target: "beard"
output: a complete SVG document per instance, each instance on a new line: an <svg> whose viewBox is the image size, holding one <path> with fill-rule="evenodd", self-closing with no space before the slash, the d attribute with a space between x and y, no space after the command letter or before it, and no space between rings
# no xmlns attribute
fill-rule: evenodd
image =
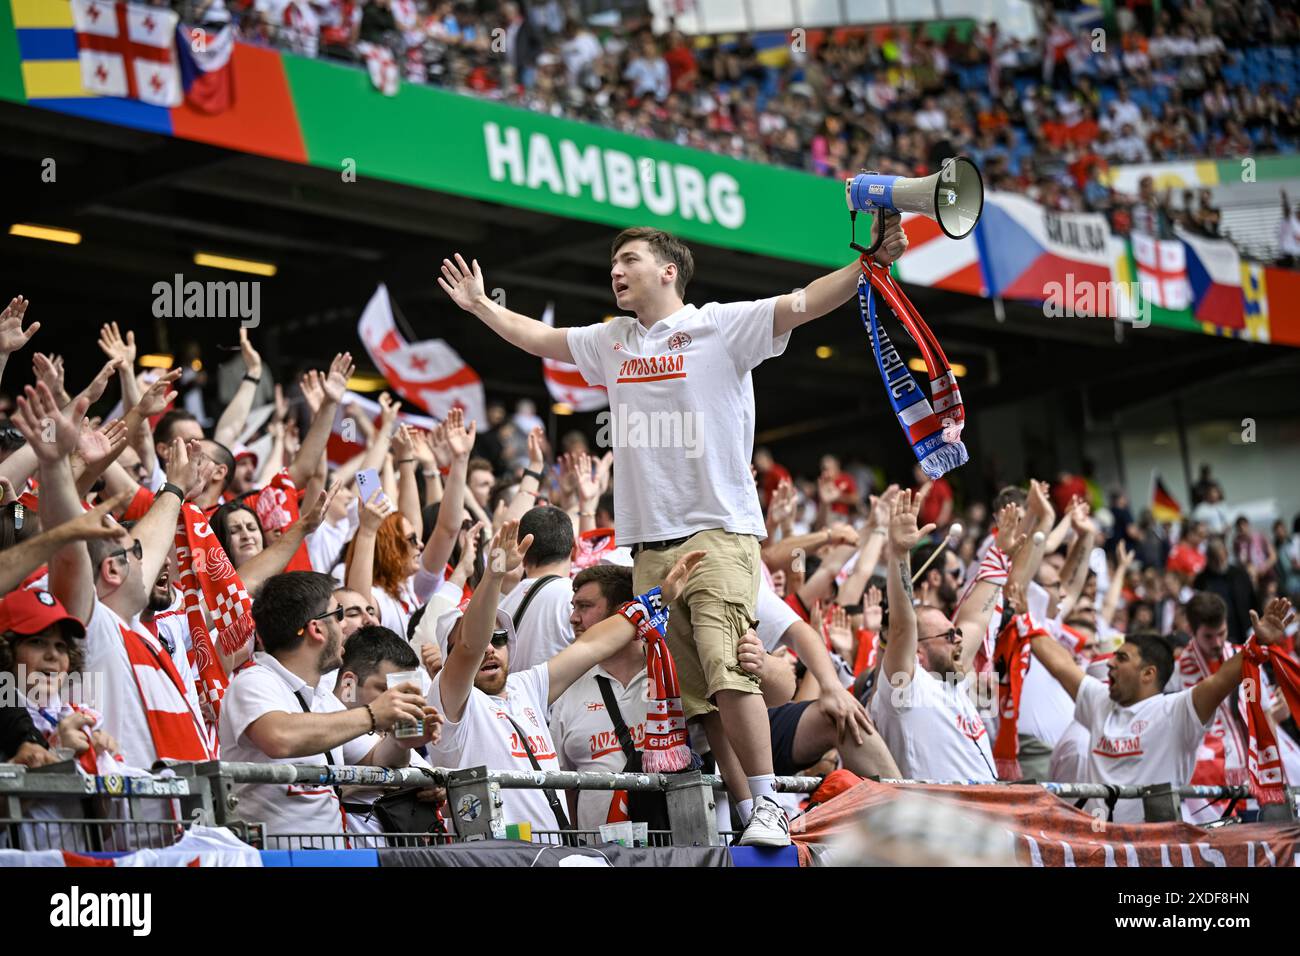
<svg viewBox="0 0 1300 956"><path fill-rule="evenodd" d="M331 629L329 640L321 653L318 663L318 671L323 674L336 669L340 667L342 662L342 640L337 630Z"/></svg>
<svg viewBox="0 0 1300 956"><path fill-rule="evenodd" d="M508 675L506 670L503 668L493 674L476 676L474 686L482 692L490 696L499 696L506 684Z"/></svg>
<svg viewBox="0 0 1300 956"><path fill-rule="evenodd" d="M156 613L167 610L171 605L173 600L173 596L170 586L165 592L161 592L157 589L151 589L149 595L147 605L149 611Z"/></svg>

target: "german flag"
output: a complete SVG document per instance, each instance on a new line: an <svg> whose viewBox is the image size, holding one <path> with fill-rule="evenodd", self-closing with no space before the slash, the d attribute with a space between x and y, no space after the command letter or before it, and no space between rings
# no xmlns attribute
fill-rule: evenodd
<svg viewBox="0 0 1300 956"><path fill-rule="evenodd" d="M1152 515L1157 522L1174 522L1183 520L1183 513L1180 505L1165 487L1158 473L1153 473L1151 504Z"/></svg>

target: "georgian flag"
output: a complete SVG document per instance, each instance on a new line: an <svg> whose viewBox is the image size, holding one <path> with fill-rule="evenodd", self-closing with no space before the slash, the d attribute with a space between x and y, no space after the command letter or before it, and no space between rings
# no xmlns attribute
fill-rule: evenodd
<svg viewBox="0 0 1300 956"><path fill-rule="evenodd" d="M168 8L117 3L106 0L71 0L83 88L89 93L135 99L155 106L173 107L181 104L182 88L175 47L175 35L179 16Z"/></svg>
<svg viewBox="0 0 1300 956"><path fill-rule="evenodd" d="M358 333L373 362L399 396L441 420L454 407L462 407L467 424L473 420L486 429L485 394L481 379L446 342L438 339L408 344L396 327L386 286L381 283L360 318Z"/></svg>
<svg viewBox="0 0 1300 956"><path fill-rule="evenodd" d="M553 401L567 404L576 412L588 412L608 408L608 395L605 386L593 386L587 383L575 365L543 357L543 375L545 383ZM548 303L541 320L549 326L554 326L554 303Z"/></svg>
<svg viewBox="0 0 1300 956"><path fill-rule="evenodd" d="M366 443L363 433L349 417L354 413L364 414L370 422L377 427L381 416L381 407L378 402L349 391L345 395L337 410L331 434L327 444L327 458L331 466L339 466L365 451ZM399 411L397 422L430 433L439 423L431 417Z"/></svg>
<svg viewBox="0 0 1300 956"><path fill-rule="evenodd" d="M1158 240L1148 235L1134 231L1132 235L1133 254L1142 294L1154 306L1175 311L1188 310L1191 305L1191 293L1186 260L1186 251L1182 242L1178 240Z"/></svg>
<svg viewBox="0 0 1300 956"><path fill-rule="evenodd" d="M357 44L357 50L364 58L372 85L386 96L396 96L399 89L399 72L396 60L391 50L381 44L364 41Z"/></svg>

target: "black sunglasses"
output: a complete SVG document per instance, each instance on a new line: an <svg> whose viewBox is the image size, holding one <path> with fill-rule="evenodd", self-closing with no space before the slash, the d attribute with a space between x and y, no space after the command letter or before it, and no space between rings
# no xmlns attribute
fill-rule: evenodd
<svg viewBox="0 0 1300 956"><path fill-rule="evenodd" d="M133 545L129 548L119 549L112 552L108 555L108 559L114 559L131 555L135 557L137 561L142 560L143 554L143 548L141 543L138 539L133 541Z"/></svg>
<svg viewBox="0 0 1300 956"><path fill-rule="evenodd" d="M340 625L343 621L347 610L341 605L331 610L327 610L319 614L309 618L302 628L299 629L297 633L302 634L310 624L315 621L327 619L332 617Z"/></svg>
<svg viewBox="0 0 1300 956"><path fill-rule="evenodd" d="M944 639L951 644L964 637L960 628L953 627L944 632L919 638L917 642L934 639Z"/></svg>
<svg viewBox="0 0 1300 956"><path fill-rule="evenodd" d="M509 641L508 632L503 629L494 629L491 639L491 645L498 648L506 647Z"/></svg>

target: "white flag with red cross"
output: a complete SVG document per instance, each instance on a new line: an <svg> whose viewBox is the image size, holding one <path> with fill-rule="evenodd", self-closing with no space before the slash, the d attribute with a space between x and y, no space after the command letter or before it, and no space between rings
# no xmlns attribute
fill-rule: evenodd
<svg viewBox="0 0 1300 956"><path fill-rule="evenodd" d="M183 93L175 46L178 15L167 8L118 3L107 0L71 0L83 88L89 93L135 99L155 106L172 107L180 105Z"/></svg>

